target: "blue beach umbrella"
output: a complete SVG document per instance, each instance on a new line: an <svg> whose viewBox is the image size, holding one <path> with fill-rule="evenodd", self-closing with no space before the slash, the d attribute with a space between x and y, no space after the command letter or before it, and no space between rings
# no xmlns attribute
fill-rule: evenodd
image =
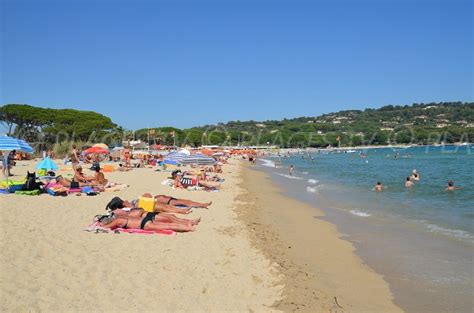
<svg viewBox="0 0 474 313"><path fill-rule="evenodd" d="M7 136L0 136L0 151L10 151L15 150L24 152L29 153L33 153L34 151L32 147L24 141L22 140Z"/></svg>
<svg viewBox="0 0 474 313"><path fill-rule="evenodd" d="M58 167L50 157L46 157L46 158L37 164L36 169L54 170L57 170L58 168Z"/></svg>
<svg viewBox="0 0 474 313"><path fill-rule="evenodd" d="M0 151L12 151L14 150L29 153L33 153L34 151L32 147L24 141L23 140L7 136L0 136ZM3 163L4 167L9 165L7 163L8 153L3 156L5 157L4 158ZM6 180L7 185L8 187L8 182L9 178L7 174L7 172L4 168L4 172Z"/></svg>

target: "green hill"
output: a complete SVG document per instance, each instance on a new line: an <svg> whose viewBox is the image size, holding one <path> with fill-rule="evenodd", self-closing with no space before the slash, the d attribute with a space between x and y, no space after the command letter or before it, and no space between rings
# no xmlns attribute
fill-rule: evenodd
<svg viewBox="0 0 474 313"><path fill-rule="evenodd" d="M398 106L387 105L378 109L350 110L326 114L314 117L302 117L278 121L274 120L260 121L233 121L183 130L173 129L179 142L213 144L236 145L277 145L283 147L306 147L347 146L396 144L424 144L466 142L474 142L474 103L449 102ZM156 128L161 143L172 144L168 128ZM136 131L139 138L146 140L146 129Z"/></svg>
<svg viewBox="0 0 474 313"><path fill-rule="evenodd" d="M165 127L127 131L113 123L110 118L95 112L66 109L54 109L40 108L27 105L8 104L0 107L0 119L14 135L36 142L41 142L47 145L57 142L75 140L93 142L102 141L108 143L119 144L123 140L140 139L146 142L173 145L189 144L195 146L203 144L218 145L276 145L282 147L312 147L404 144L432 144L439 143L474 142L474 103L449 102L397 106L388 105L378 109L350 110L331 113L313 117L301 117L292 119L259 121L234 121L185 129Z"/></svg>

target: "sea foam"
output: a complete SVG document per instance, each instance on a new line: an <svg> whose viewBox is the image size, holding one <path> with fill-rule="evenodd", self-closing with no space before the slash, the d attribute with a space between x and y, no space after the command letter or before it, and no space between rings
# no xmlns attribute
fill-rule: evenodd
<svg viewBox="0 0 474 313"><path fill-rule="evenodd" d="M301 180L302 178L297 176L293 176L288 174L276 173L274 174L290 179Z"/></svg>
<svg viewBox="0 0 474 313"><path fill-rule="evenodd" d="M270 160L265 159L261 159L259 160L263 163L260 165L268 167L275 168L275 162L274 162Z"/></svg>
<svg viewBox="0 0 474 313"><path fill-rule="evenodd" d="M314 187L308 186L306 187L306 191L312 193L316 193L318 191L318 187Z"/></svg>
<svg viewBox="0 0 474 313"><path fill-rule="evenodd" d="M360 217L370 217L371 215L371 214L357 210L350 210L350 213L353 215Z"/></svg>
<svg viewBox="0 0 474 313"><path fill-rule="evenodd" d="M458 239L460 239L474 241L474 236L465 231L456 229L450 229L442 227L437 225L431 224L426 224L427 229L431 232L435 233L439 233L451 237Z"/></svg>

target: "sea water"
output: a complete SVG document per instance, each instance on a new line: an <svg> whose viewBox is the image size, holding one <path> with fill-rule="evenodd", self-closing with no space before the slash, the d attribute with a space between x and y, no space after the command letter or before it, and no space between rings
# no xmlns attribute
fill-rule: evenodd
<svg viewBox="0 0 474 313"><path fill-rule="evenodd" d="M470 146L442 146L438 147L416 147L401 149L388 148L360 150L350 153L321 151L317 152L292 154L283 158L264 157L259 163L288 194L323 209L328 220L336 224L341 232L355 245L357 252L368 265L384 276L389 283L394 294L396 303L409 312L472 312L474 308L473 297L474 283L474 148ZM415 168L421 177L412 189L405 188L404 183ZM448 180L463 189L449 192L445 191ZM386 188L381 192L376 192L372 189L379 180ZM291 176L288 169L290 164L296 168ZM280 168L275 168L275 163L281 164Z"/></svg>

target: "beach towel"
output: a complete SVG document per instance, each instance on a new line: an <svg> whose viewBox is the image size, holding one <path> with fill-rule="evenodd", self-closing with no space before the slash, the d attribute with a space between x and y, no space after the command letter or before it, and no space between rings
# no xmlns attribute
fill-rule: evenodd
<svg viewBox="0 0 474 313"><path fill-rule="evenodd" d="M119 191L129 187L128 185L124 184L115 184L115 185L108 187L105 188L106 193L107 192L110 192Z"/></svg>
<svg viewBox="0 0 474 313"><path fill-rule="evenodd" d="M19 190L15 191L15 194L20 195L26 195L33 196L40 195L40 190L34 190L28 191Z"/></svg>

